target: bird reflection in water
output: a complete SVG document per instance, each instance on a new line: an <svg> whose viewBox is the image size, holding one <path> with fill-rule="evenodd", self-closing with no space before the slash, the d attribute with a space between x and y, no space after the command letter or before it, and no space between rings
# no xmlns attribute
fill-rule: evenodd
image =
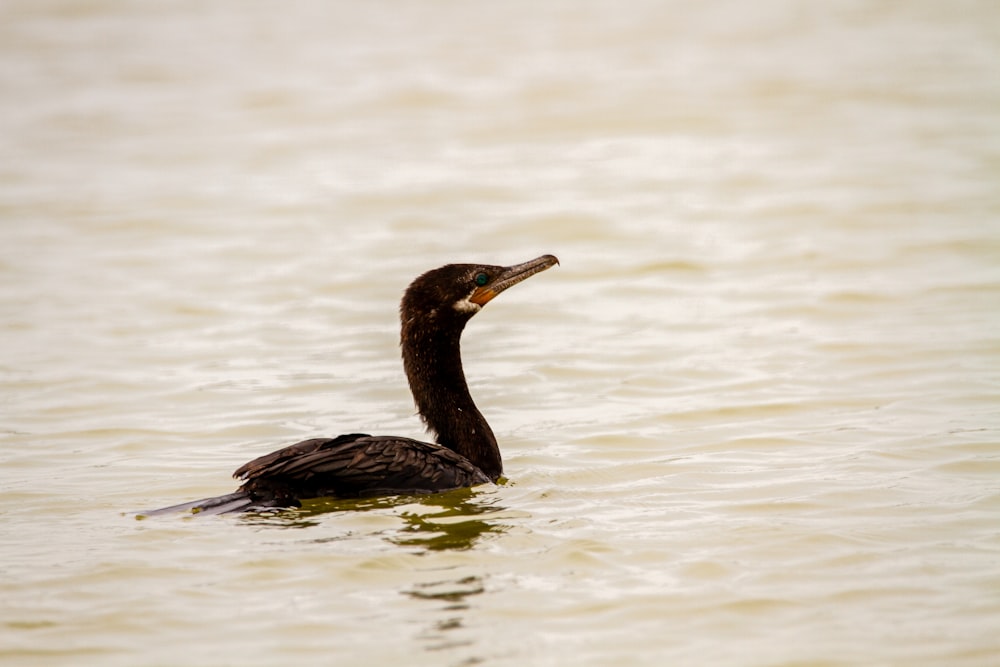
<svg viewBox="0 0 1000 667"><path fill-rule="evenodd" d="M463 613L470 608L468 598L484 593L485 587L480 577L472 575L453 579L446 579L420 583L404 593L414 599L440 604L441 617L419 636L428 643L428 650L439 651L471 646L476 643L471 639L464 639L456 632L464 628ZM471 657L462 664L473 664L482 660Z"/></svg>
<svg viewBox="0 0 1000 667"><path fill-rule="evenodd" d="M239 520L248 525L295 529L304 529L337 520L335 515L362 512L388 512L399 518L403 525L388 531L381 528L375 533L387 542L421 556L436 552L469 550L482 540L509 531L511 515L494 494L467 488L438 494L382 497L365 499L343 500L326 499L306 502L301 508L245 513ZM439 652L475 650L479 644L466 627L465 616L471 606L470 599L483 594L486 590L483 578L457 567L452 578L445 571L434 569L433 577L415 583L400 591L402 595L432 606L420 617L428 624L419 636L428 651ZM317 538L316 543L337 542L362 537L355 533L348 533L335 537ZM461 660L459 664L476 664L483 660L482 656L470 655Z"/></svg>
<svg viewBox="0 0 1000 667"><path fill-rule="evenodd" d="M380 529L379 534L388 542L401 547L416 547L422 552L454 550L468 550L487 535L504 533L510 527L502 521L506 508L497 505L498 497L488 493L477 493L475 489L464 488L444 493L421 495L407 495L348 500L326 499L305 502L301 508L246 513L240 517L242 523L253 526L296 529L310 528L326 522L325 515L346 512L390 511L404 522L398 529L386 532ZM350 534L334 538L319 538L320 542L350 539Z"/></svg>
<svg viewBox="0 0 1000 667"><path fill-rule="evenodd" d="M391 543L408 547L420 547L424 552L469 549L486 536L505 533L510 527L503 522L504 508L497 505L495 499L485 494L477 495L468 489L435 496L440 512L407 511L399 514L407 524L394 535L387 538ZM416 583L402 593L410 598L430 604L433 608L426 616L430 624L420 635L428 651L452 651L473 648L478 644L465 630L465 615L470 607L470 599L483 594L486 590L482 577L465 572L450 578L437 571L433 579ZM472 656L463 660L460 664L475 664L482 661L481 657ZM463 572L463 568L456 568L456 574Z"/></svg>
<svg viewBox="0 0 1000 667"><path fill-rule="evenodd" d="M472 489L460 489L453 492L422 498L417 511L411 509L399 513L406 525L387 540L400 546L419 547L426 551L467 550L487 534L503 534L509 527L502 522L500 515L504 508L496 504L496 498L486 494L478 495ZM426 512L421 510L437 506L440 511Z"/></svg>

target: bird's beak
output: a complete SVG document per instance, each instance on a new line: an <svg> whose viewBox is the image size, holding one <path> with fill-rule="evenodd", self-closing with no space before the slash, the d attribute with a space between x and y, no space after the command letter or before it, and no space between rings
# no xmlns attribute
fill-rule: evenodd
<svg viewBox="0 0 1000 667"><path fill-rule="evenodd" d="M519 264L507 267L487 285L477 288L468 299L473 303L482 306L507 289L535 274L545 270L559 263L558 259L552 255L544 255L535 259Z"/></svg>

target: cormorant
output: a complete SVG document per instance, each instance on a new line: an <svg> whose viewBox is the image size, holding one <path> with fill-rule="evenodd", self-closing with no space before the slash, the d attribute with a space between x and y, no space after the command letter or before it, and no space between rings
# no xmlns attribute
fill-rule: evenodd
<svg viewBox="0 0 1000 667"><path fill-rule="evenodd" d="M304 499L324 497L345 498L413 493L432 493L497 481L502 473L502 462L495 435L471 398L460 357L460 337L467 322L491 299L519 282L558 263L554 255L546 255L509 267L473 264L451 264L427 272L415 279L405 291L400 307L402 359L417 409L429 431L434 432L436 444L395 436L373 436L359 433L305 440L250 461L236 470L233 476L245 482L235 493L168 507L139 514L145 516L188 510L215 514L261 508L298 507Z"/></svg>

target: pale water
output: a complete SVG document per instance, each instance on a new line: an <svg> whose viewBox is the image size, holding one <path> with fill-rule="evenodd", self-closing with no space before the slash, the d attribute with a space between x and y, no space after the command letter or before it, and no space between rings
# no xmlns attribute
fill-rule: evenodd
<svg viewBox="0 0 1000 667"><path fill-rule="evenodd" d="M0 5L0 531L0 660L10 665L994 665L1000 654L1000 8L990 2L335 2L7 0ZM302 438L356 431L421 436L398 358L396 307L403 288L417 273L450 261L517 262L554 252L563 264L502 295L469 324L463 346L471 388L501 442L509 481L500 486L419 498L323 503L272 515L136 520L129 512L232 491L230 472L247 460Z"/></svg>

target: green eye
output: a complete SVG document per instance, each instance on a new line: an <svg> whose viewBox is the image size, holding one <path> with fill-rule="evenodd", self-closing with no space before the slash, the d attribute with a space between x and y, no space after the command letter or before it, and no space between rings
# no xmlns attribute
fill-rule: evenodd
<svg viewBox="0 0 1000 667"><path fill-rule="evenodd" d="M475 277L474 281L476 285L481 287L487 284L489 279L486 273L478 273Z"/></svg>

